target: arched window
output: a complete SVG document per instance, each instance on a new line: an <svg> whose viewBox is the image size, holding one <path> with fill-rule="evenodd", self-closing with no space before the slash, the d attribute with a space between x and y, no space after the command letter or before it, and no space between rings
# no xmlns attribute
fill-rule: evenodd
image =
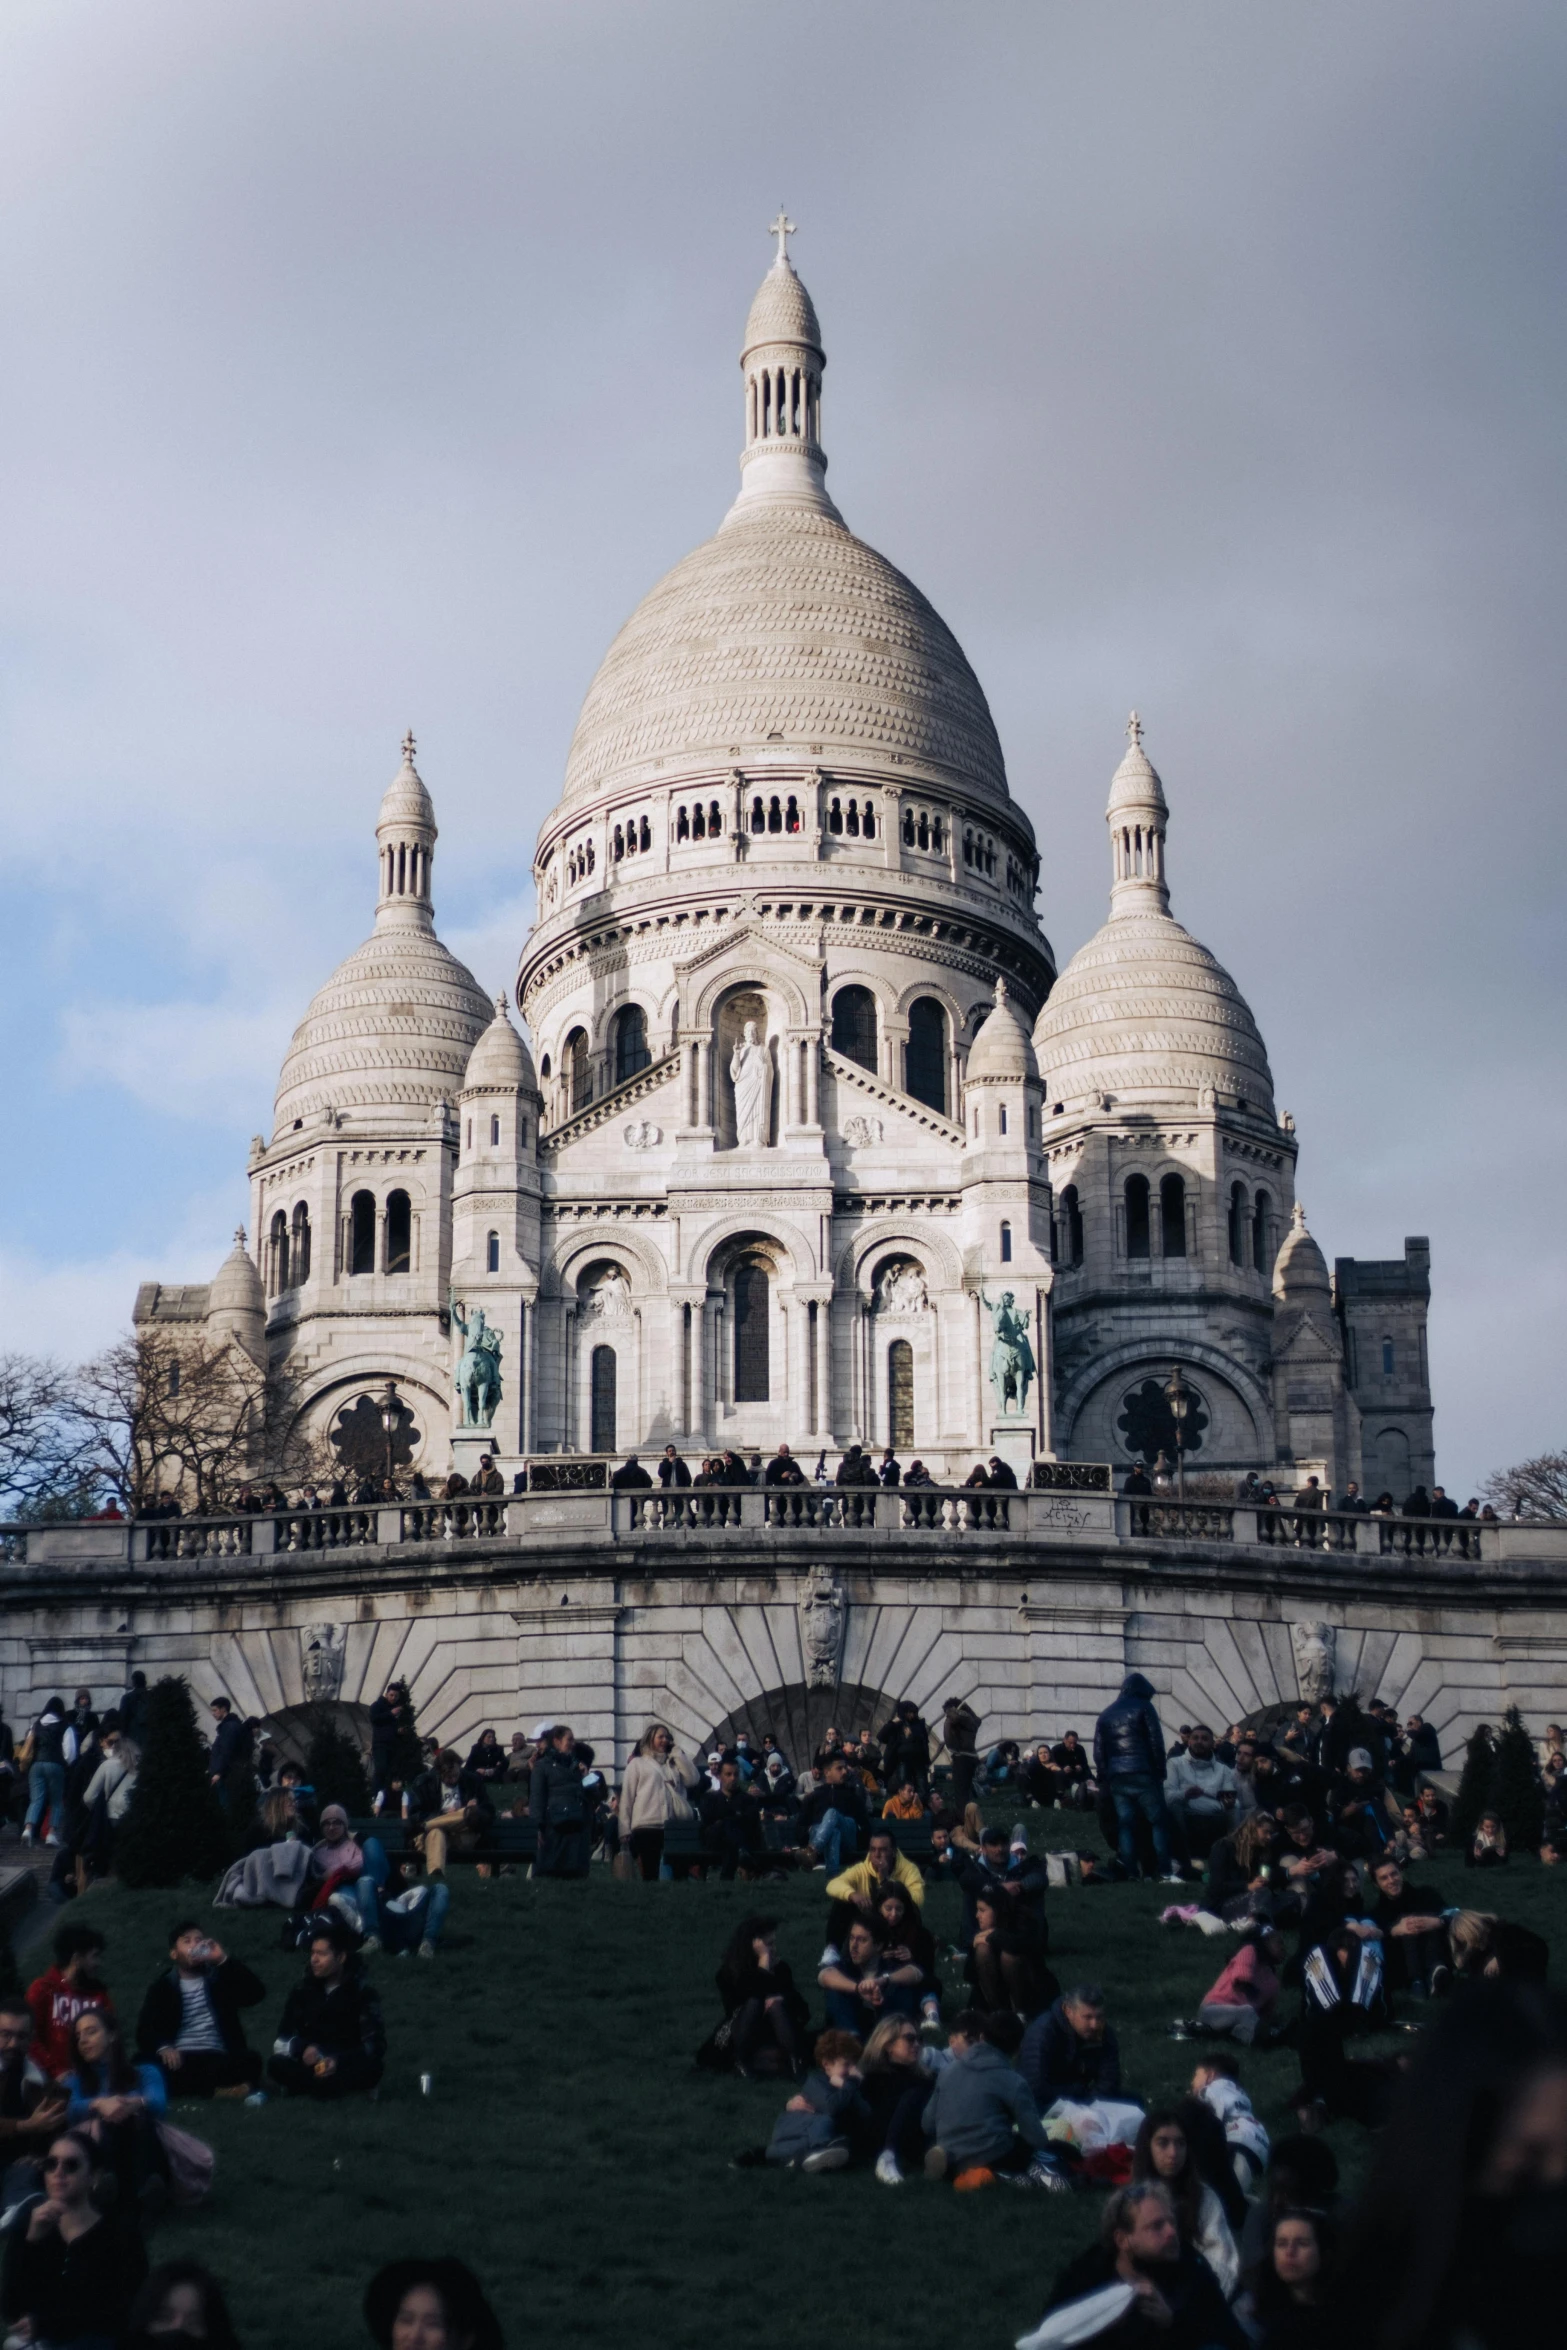
<svg viewBox="0 0 1567 2350"><path fill-rule="evenodd" d="M891 1343L888 1353L888 1442L895 1451L911 1451L914 1444L914 1366L912 1344L906 1339L897 1339Z"/></svg>
<svg viewBox="0 0 1567 2350"><path fill-rule="evenodd" d="M876 820L873 802L868 800L863 803L862 827L863 837L873 840L876 836Z"/></svg>
<svg viewBox="0 0 1567 2350"><path fill-rule="evenodd" d="M847 804L846 825L848 834L854 837L859 837L861 829L859 810L856 802L851 798Z"/></svg>
<svg viewBox="0 0 1567 2350"><path fill-rule="evenodd" d="M1252 1239L1253 1261L1256 1270L1265 1274L1270 1273L1272 1268L1271 1202L1267 1192L1260 1189L1255 1198L1252 1221Z"/></svg>
<svg viewBox="0 0 1567 2350"><path fill-rule="evenodd" d="M284 1211L280 1209L273 1216L269 1233L270 1285L273 1294L280 1294L290 1287L290 1255L287 1219Z"/></svg>
<svg viewBox="0 0 1567 2350"><path fill-rule="evenodd" d="M585 1031L579 1028L572 1031L566 1042L565 1051L568 1079L570 1112L574 1114L589 1106L593 1097L588 1041Z"/></svg>
<svg viewBox="0 0 1567 2350"><path fill-rule="evenodd" d="M691 831L690 821L686 805L681 804L677 811L675 835L677 842L689 839ZM699 806L696 811L698 824L701 820L701 811Z"/></svg>
<svg viewBox="0 0 1567 2350"><path fill-rule="evenodd" d="M490 1144L492 1148L498 1147L501 1140L501 1122L498 1114L492 1114L490 1120Z"/></svg>
<svg viewBox="0 0 1567 2350"><path fill-rule="evenodd" d="M1012 1228L1009 1221L1003 1221L1000 1226L1000 1260L1003 1264L1012 1262Z"/></svg>
<svg viewBox="0 0 1567 2350"><path fill-rule="evenodd" d="M615 1084L623 1083L650 1065L651 1056L647 1039L646 1015L641 1005L631 1004L622 1007L615 1016L613 1027L613 1063Z"/></svg>
<svg viewBox="0 0 1567 2350"><path fill-rule="evenodd" d="M650 851L652 839L651 826L649 817L645 815L640 818L640 829L639 846L642 853Z"/></svg>
<svg viewBox="0 0 1567 2350"><path fill-rule="evenodd" d="M798 834L802 828L799 806L795 796L789 795L785 811L785 831L791 834Z"/></svg>
<svg viewBox="0 0 1567 2350"><path fill-rule="evenodd" d="M1186 1213L1186 1188L1182 1175L1171 1173L1162 1178L1160 1188L1161 1242L1162 1253L1166 1258L1183 1257L1187 1254Z"/></svg>
<svg viewBox="0 0 1567 2350"><path fill-rule="evenodd" d="M877 1066L877 1028L875 1000L869 989L855 984L841 988L833 1000L831 1040L833 1049L873 1074Z"/></svg>
<svg viewBox="0 0 1567 2350"><path fill-rule="evenodd" d="M1382 1339L1382 1369L1384 1377L1392 1378L1395 1372L1396 1356L1394 1340L1389 1334Z"/></svg>
<svg viewBox="0 0 1567 2350"><path fill-rule="evenodd" d="M769 833L780 833L783 829L783 815L781 801L776 795L769 799L767 825Z"/></svg>
<svg viewBox="0 0 1567 2350"><path fill-rule="evenodd" d="M736 1403L769 1401L770 1390L769 1283L766 1268L754 1260L738 1266L734 1280L734 1394Z"/></svg>
<svg viewBox="0 0 1567 2350"><path fill-rule="evenodd" d="M350 1206L350 1253L349 1270L351 1275L374 1273L375 1265L376 1223L376 1205L373 1195L367 1191L359 1191L353 1197Z"/></svg>
<svg viewBox="0 0 1567 2350"><path fill-rule="evenodd" d="M766 825L764 803L761 797L753 797L750 821L750 828L753 835L758 835L764 832Z"/></svg>
<svg viewBox="0 0 1567 2350"><path fill-rule="evenodd" d="M1139 1174L1129 1178L1125 1187L1126 1247L1128 1258L1147 1259L1150 1255L1150 1187L1147 1179Z"/></svg>
<svg viewBox="0 0 1567 2350"><path fill-rule="evenodd" d="M903 818L902 837L905 845L911 847L916 846L916 826L914 814L911 810L906 810Z"/></svg>
<svg viewBox="0 0 1567 2350"><path fill-rule="evenodd" d="M911 1096L945 1116L947 1109L948 1037L946 1010L936 998L919 998L909 1007L909 1033L906 1051L906 1089Z"/></svg>
<svg viewBox="0 0 1567 2350"><path fill-rule="evenodd" d="M1075 1185L1068 1185L1061 1194L1061 1220L1065 1259L1069 1266L1080 1267L1083 1261L1083 1221L1078 1190Z"/></svg>
<svg viewBox="0 0 1567 2350"><path fill-rule="evenodd" d="M715 839L721 837L723 830L722 818L718 801L709 802L708 817L708 828L709 836Z"/></svg>
<svg viewBox="0 0 1567 2350"><path fill-rule="evenodd" d="M590 1450L595 1453L612 1453L617 1450L617 1356L613 1345L598 1345L592 1351L590 1370L591 1389L590 1404Z"/></svg>
<svg viewBox="0 0 1567 2350"><path fill-rule="evenodd" d="M1228 1252L1231 1263L1237 1267L1244 1267L1246 1259L1245 1231L1246 1221L1245 1189L1243 1185L1236 1183L1231 1189L1228 1217Z"/></svg>
<svg viewBox="0 0 1567 2350"><path fill-rule="evenodd" d="M491 1273L497 1273L500 1269L500 1240L498 1232L492 1230L487 1234L486 1255L486 1270Z"/></svg>
<svg viewBox="0 0 1567 2350"><path fill-rule="evenodd" d="M1008 1109L1006 1104L1002 1103L999 1107L999 1133L1003 1138L1009 1132Z"/></svg>
<svg viewBox="0 0 1567 2350"><path fill-rule="evenodd" d="M178 1399L181 1389L181 1362L176 1358L170 1361L167 1368L166 1383L166 1393L170 1399Z"/></svg>
<svg viewBox="0 0 1567 2350"><path fill-rule="evenodd" d="M842 835L844 828L841 800L835 797L830 801L828 817L828 830L831 835Z"/></svg>
<svg viewBox="0 0 1567 2350"><path fill-rule="evenodd" d="M409 1196L405 1191L395 1190L388 1197L386 1204L385 1247L386 1259L385 1268L388 1273L407 1273L411 1266L411 1209Z"/></svg>
<svg viewBox="0 0 1567 2350"><path fill-rule="evenodd" d="M290 1257L291 1286L303 1286L310 1278L311 1256L311 1230L308 1209L303 1201L297 1203L293 1212Z"/></svg>

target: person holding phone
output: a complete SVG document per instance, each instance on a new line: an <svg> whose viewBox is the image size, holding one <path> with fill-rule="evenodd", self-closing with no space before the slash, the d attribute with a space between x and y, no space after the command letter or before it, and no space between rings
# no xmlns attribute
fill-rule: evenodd
<svg viewBox="0 0 1567 2350"><path fill-rule="evenodd" d="M250 1969L229 1954L194 1921L182 1920L170 1930L170 1967L157 1977L143 2001L136 2033L138 2059L160 2065L172 2096L243 2098L259 2089L263 2059L247 2045L241 2011L262 2002L266 1987Z"/></svg>

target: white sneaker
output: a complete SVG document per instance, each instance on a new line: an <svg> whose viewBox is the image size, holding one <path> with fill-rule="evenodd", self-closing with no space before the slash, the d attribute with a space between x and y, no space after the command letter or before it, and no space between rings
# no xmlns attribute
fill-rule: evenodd
<svg viewBox="0 0 1567 2350"><path fill-rule="evenodd" d="M803 2158L800 2166L803 2171L813 2173L833 2171L846 2167L850 2159L850 2149L840 2140L808 2154Z"/></svg>
<svg viewBox="0 0 1567 2350"><path fill-rule="evenodd" d="M380 1937L374 1934L366 1934L360 1945L360 1955L373 1955L379 1952L383 1947Z"/></svg>
<svg viewBox="0 0 1567 2350"><path fill-rule="evenodd" d="M895 2186L903 2183L903 2177L895 2155L889 2147L879 2154L875 2165L874 2174L878 2182L888 2186Z"/></svg>
<svg viewBox="0 0 1567 2350"><path fill-rule="evenodd" d="M45 1846L51 1848L59 1848L61 1841L60 1837L52 1831L45 1837Z"/></svg>
<svg viewBox="0 0 1567 2350"><path fill-rule="evenodd" d="M426 1937L419 1945L417 1953L418 1958L422 1960L433 1960L436 1954L436 1945Z"/></svg>
<svg viewBox="0 0 1567 2350"><path fill-rule="evenodd" d="M24 1847L32 1848L36 1841L35 1831L29 1826L24 1826L21 1832L21 1842Z"/></svg>
<svg viewBox="0 0 1567 2350"><path fill-rule="evenodd" d="M267 2092L257 2089L246 2096L243 2101L244 2105L251 2108L263 2107L268 2101Z"/></svg>

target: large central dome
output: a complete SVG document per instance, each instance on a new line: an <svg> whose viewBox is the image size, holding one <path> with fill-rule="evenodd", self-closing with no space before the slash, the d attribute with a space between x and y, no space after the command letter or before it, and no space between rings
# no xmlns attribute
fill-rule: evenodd
<svg viewBox="0 0 1567 2350"><path fill-rule="evenodd" d="M609 648L583 704L567 763L564 799L582 801L621 781L687 765L724 765L782 756L854 767L900 765L961 787L1006 797L1004 760L986 699L956 639L928 601L897 569L848 530L826 493L819 434L821 351L815 311L790 262L780 255L752 306L745 337L747 428L740 495L719 532L673 568L642 601Z"/></svg>
<svg viewBox="0 0 1567 2350"><path fill-rule="evenodd" d="M768 502L737 511L718 533L675 566L641 603L611 645L584 702L568 758L565 797L580 800L657 761L742 762L782 747L813 759L885 765L892 758L1004 798L1006 783L1001 749L983 692L954 636L918 589L839 521L810 507Z"/></svg>

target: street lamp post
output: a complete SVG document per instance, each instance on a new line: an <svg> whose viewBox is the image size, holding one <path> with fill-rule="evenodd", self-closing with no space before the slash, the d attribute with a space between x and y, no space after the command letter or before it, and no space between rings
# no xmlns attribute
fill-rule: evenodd
<svg viewBox="0 0 1567 2350"><path fill-rule="evenodd" d="M1164 1392L1173 1419L1176 1455L1178 1500L1184 1502L1184 1465L1185 1423L1190 1410L1191 1399L1178 1364L1173 1370Z"/></svg>
<svg viewBox="0 0 1567 2350"><path fill-rule="evenodd" d="M394 1379L389 1378L380 1407L380 1416L385 1438L385 1480L389 1486L393 1479L393 1440L400 1419L401 1407Z"/></svg>

